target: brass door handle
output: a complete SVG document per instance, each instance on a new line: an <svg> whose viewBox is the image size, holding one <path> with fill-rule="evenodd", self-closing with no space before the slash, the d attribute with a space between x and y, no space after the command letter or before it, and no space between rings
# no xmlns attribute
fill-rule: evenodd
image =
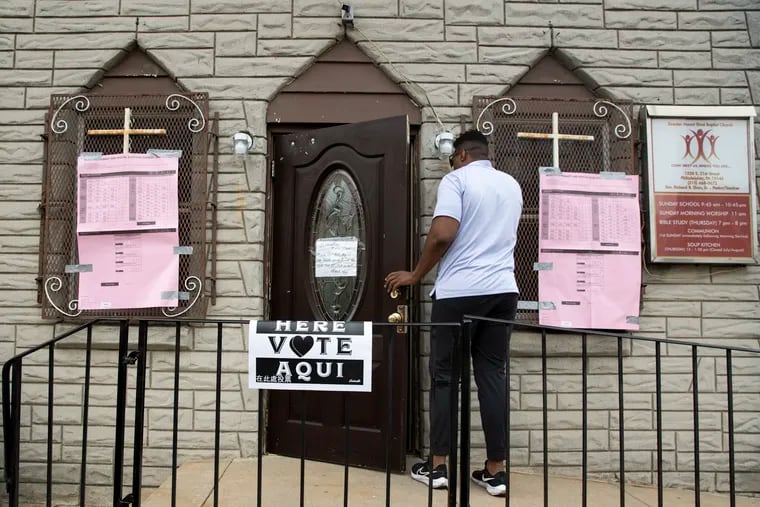
<svg viewBox="0 0 760 507"><path fill-rule="evenodd" d="M397 311L393 313L388 316L388 322L390 323L399 324L407 322L408 309L407 305L397 305ZM407 334L407 326L397 326L396 331L399 334Z"/></svg>
<svg viewBox="0 0 760 507"><path fill-rule="evenodd" d="M391 299L396 299L398 298L400 294L398 290L399 289L394 289L390 292L389 296L390 294Z"/></svg>

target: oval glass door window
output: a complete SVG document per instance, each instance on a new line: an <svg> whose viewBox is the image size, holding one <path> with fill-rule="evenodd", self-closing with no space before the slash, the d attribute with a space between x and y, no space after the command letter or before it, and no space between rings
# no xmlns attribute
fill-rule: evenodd
<svg viewBox="0 0 760 507"><path fill-rule="evenodd" d="M315 314L324 320L339 321L351 320L361 300L367 274L366 223L364 207L358 187L348 171L338 168L328 173L316 192L309 214L310 285L311 289L309 301Z"/></svg>

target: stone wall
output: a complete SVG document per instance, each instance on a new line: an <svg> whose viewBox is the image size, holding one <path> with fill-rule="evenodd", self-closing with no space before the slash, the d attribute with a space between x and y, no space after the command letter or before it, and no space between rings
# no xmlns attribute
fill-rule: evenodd
<svg viewBox="0 0 760 507"><path fill-rule="evenodd" d="M54 326L40 319L36 290L43 123L51 94L78 92L135 41L191 91L209 91L212 111L220 112L222 139L243 128L256 132L256 152L244 165L231 157L229 143L221 142L219 236L219 297L209 317L249 318L263 316L264 211L266 199L265 114L269 99L342 35L339 1L330 0L267 1L263 0L35 0L7 0L0 4L0 299L4 318L0 328L0 360L51 338ZM420 192L423 229L427 227L443 165L434 155L431 140L438 130L436 114L448 128L457 128L461 114L469 117L473 95L501 95L544 55L552 43L596 93L643 104L760 105L760 4L754 0L595 0L554 3L502 0L355 0L356 28L347 34L423 106ZM760 267L656 266L644 273L645 285L641 335L758 346L760 309ZM227 349L236 358L225 372L224 419L234 425L223 434L224 448L232 454L251 455L255 439L243 421L255 418L257 406L243 388L245 373L243 332ZM531 467L540 463L540 439L536 432L536 358L520 357L514 364L514 465ZM166 434L167 352L153 351L150 361L147 483L155 484L168 474L167 464L153 448ZM629 479L652 482L652 381L633 381L630 386L632 445L640 449L631 457L636 466ZM81 384L63 379L56 389L69 409L56 412L55 456L62 458L55 474L72 475L66 453L77 444L75 428L81 420ZM578 384L574 381L552 386L552 448L572 449L576 438L572 425L578 409ZM182 385L180 422L201 440L208 437L209 386ZM670 484L688 484L689 421L677 414L666 440ZM200 383L213 363L214 335L198 329L184 338L183 358L192 379ZM616 410L605 405L593 429L598 474L614 468ZM29 473L39 474L46 434L44 410L34 404L23 407L23 436L35 442ZM753 416L760 408L756 362L736 370L746 391L742 427L750 434L760 432ZM726 450L724 409L718 404L705 415L705 448ZM684 351L665 350L679 371L674 382L685 390L669 399L669 408L689 410L688 384L683 384ZM706 392L719 392L726 380L719 359L708 358L699 364ZM758 471L756 443L737 442L744 469ZM578 359L551 358L551 368L560 375L578 373ZM108 463L112 420L105 416L97 423L103 432L101 462ZM597 373L614 371L615 358L597 357L589 364ZM82 351L65 349L56 354L61 361L80 363ZM103 392L109 381L92 389L106 413L112 398ZM713 472L705 487L725 490L725 477ZM46 390L30 383L28 392L44 405ZM569 450L552 465L578 467ZM756 474L742 477L745 490L760 482ZM31 379L45 380L45 368L34 365ZM625 362L635 364L639 351L634 347ZM760 143L760 128L755 124L756 145ZM92 359L107 361L99 350Z"/></svg>

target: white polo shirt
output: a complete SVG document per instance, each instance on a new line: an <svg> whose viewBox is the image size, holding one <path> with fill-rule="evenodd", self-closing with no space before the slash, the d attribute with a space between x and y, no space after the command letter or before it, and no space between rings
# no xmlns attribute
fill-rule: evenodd
<svg viewBox="0 0 760 507"><path fill-rule="evenodd" d="M514 276L514 252L518 225L522 210L523 199L520 186L513 177L501 171L496 170L488 160L478 160L453 171L445 176L439 185L434 217L447 216L456 219L460 224L456 237L440 261L435 285L433 291L437 299L515 292L519 291Z"/></svg>

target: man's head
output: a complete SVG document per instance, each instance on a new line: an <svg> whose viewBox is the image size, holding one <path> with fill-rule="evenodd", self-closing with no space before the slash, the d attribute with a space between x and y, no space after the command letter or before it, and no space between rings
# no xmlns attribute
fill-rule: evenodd
<svg viewBox="0 0 760 507"><path fill-rule="evenodd" d="M468 130L460 135L453 143L453 152L449 159L450 164L453 169L457 169L476 160L487 160L489 156L488 142L486 137L477 130Z"/></svg>

